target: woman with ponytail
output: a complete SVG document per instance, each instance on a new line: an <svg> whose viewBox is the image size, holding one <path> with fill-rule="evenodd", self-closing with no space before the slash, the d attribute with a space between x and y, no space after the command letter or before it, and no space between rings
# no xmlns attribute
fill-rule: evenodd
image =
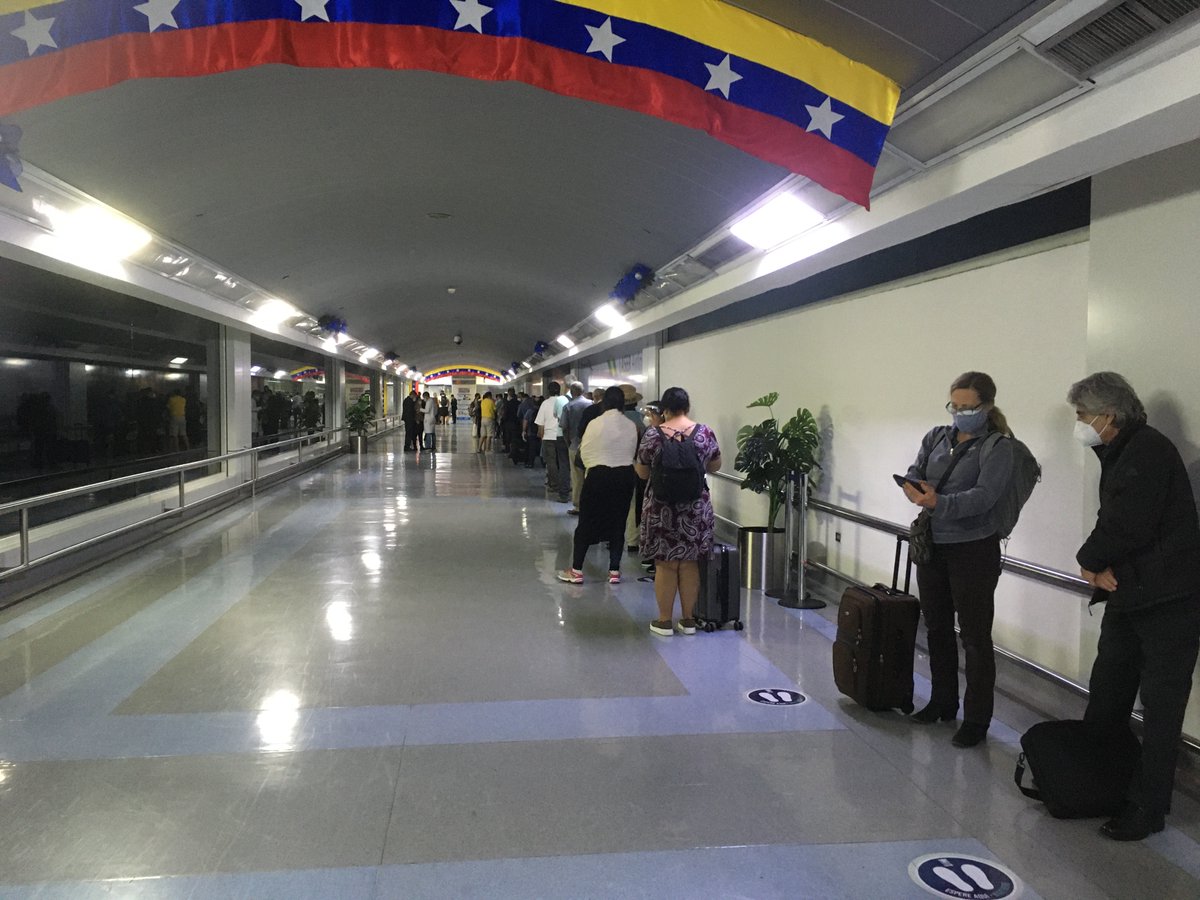
<svg viewBox="0 0 1200 900"><path fill-rule="evenodd" d="M996 432L1013 436L1003 415L995 405L996 385L987 374L967 371L952 383L946 410L952 417L953 425L935 427L926 434L908 477L920 483L921 491L906 483L903 490L911 502L929 511L933 543L932 559L916 565L921 607L926 622L932 686L930 702L910 718L921 724L956 720L959 707L958 656L954 627L957 614L965 658L966 688L963 697L963 722L951 741L958 747L972 747L984 741L993 712L995 665L991 633L994 614L994 594L1001 568L1000 541L992 510L1006 491L1013 474L1012 441L996 439L985 454L981 449L986 438Z"/></svg>

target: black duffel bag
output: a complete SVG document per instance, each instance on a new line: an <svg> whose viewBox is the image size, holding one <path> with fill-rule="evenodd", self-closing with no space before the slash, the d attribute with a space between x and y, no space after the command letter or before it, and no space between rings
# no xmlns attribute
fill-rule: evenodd
<svg viewBox="0 0 1200 900"><path fill-rule="evenodd" d="M1058 818L1082 818L1117 816L1126 805L1128 790L1141 756L1141 745L1128 725L1116 727L1085 721L1044 721L1029 729L1021 738L1021 751L1013 778L1023 794L1044 803L1051 816ZM1031 772L1035 787L1027 787L1022 784L1026 768Z"/></svg>

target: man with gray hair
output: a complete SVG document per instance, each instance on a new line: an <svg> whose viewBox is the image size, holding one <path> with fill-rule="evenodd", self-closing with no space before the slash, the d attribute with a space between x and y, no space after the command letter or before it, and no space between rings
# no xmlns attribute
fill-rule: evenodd
<svg viewBox="0 0 1200 900"><path fill-rule="evenodd" d="M1187 470L1173 442L1148 424L1144 407L1128 381L1114 372L1098 372L1072 385L1066 398L1076 411L1075 436L1084 447L1094 449L1101 463L1100 505L1095 526L1077 553L1082 576L1093 588L1092 604L1106 602L1096 656L1091 675L1085 721L1126 729L1138 692L1142 697L1144 733L1141 758L1129 788L1125 810L1100 828L1102 835L1118 841L1136 841L1163 830L1170 806L1183 723L1200 645L1200 525Z"/></svg>
<svg viewBox="0 0 1200 900"><path fill-rule="evenodd" d="M585 472L579 464L578 458L581 441L581 420L585 410L593 404L591 398L584 393L584 385L576 380L569 385L570 399L564 408L560 418L562 436L567 446L568 464L572 505L568 512L573 515L578 515L581 494Z"/></svg>

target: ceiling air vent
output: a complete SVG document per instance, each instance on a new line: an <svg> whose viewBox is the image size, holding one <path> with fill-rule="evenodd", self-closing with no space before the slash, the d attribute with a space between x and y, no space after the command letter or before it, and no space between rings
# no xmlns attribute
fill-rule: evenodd
<svg viewBox="0 0 1200 900"><path fill-rule="evenodd" d="M1127 55L1149 38L1200 9L1200 0L1126 0L1087 22L1082 27L1072 26L1073 30L1061 32L1037 48L1085 78L1105 65L1110 64Z"/></svg>

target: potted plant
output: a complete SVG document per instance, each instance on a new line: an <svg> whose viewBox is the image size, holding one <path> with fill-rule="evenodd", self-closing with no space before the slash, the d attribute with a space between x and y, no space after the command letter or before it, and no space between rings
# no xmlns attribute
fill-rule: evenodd
<svg viewBox="0 0 1200 900"><path fill-rule="evenodd" d="M363 453L366 445L367 435L374 418L374 408L369 392L364 392L355 404L346 410L346 423L350 432L351 444L357 454Z"/></svg>
<svg viewBox="0 0 1200 900"><path fill-rule="evenodd" d="M815 417L807 408L799 408L793 417L781 425L773 413L773 404L778 401L778 393L772 392L750 403L747 409L766 407L771 416L758 424L743 426L736 436L738 450L734 468L746 476L740 488L769 496L767 527L744 528L739 542L752 587L774 590L782 583L787 550L783 545L783 530L775 527L779 512L786 502L787 477L789 472L810 473L820 467L817 458L820 441L820 432Z"/></svg>

